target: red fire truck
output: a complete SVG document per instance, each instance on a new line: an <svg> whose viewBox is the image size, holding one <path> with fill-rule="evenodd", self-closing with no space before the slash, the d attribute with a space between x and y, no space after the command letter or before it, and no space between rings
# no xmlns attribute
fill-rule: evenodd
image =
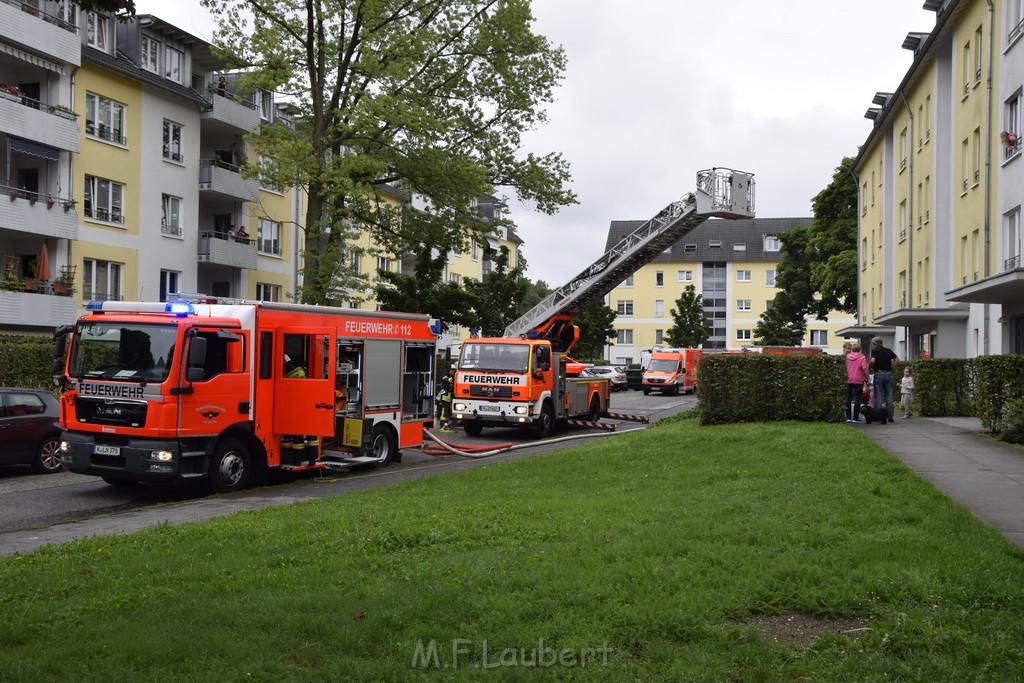
<svg viewBox="0 0 1024 683"><path fill-rule="evenodd" d="M608 411L608 380L583 376L567 355L578 339L579 329L572 322L577 314L601 300L631 273L655 258L711 216L748 219L754 212L754 183L752 174L719 167L698 172L696 191L667 206L627 236L576 277L558 289L505 329L503 337L464 340L459 358L452 401L452 413L469 435L479 434L484 427L516 426L529 427L540 437L549 433L555 423L586 416L593 421Z"/></svg>
<svg viewBox="0 0 1024 683"><path fill-rule="evenodd" d="M57 329L56 381L61 387L62 462L70 471L99 476L111 484L206 479L215 491L234 491L258 480L270 469L345 468L357 463L384 466L400 459L400 449L421 445L423 428L432 422L436 328L426 315L381 312L280 303L198 299L192 302L93 302L75 324Z"/></svg>

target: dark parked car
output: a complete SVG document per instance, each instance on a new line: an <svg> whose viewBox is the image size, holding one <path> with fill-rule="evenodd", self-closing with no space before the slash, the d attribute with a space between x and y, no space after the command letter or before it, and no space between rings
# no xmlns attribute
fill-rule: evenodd
<svg viewBox="0 0 1024 683"><path fill-rule="evenodd" d="M62 470L59 450L61 431L58 425L59 406L57 401L49 392L15 388L0 388L0 465L29 464L37 471L43 473L53 473Z"/></svg>
<svg viewBox="0 0 1024 683"><path fill-rule="evenodd" d="M612 391L618 391L627 389L627 380L626 375L623 369L615 366L594 366L587 369L592 373L598 376L606 378L610 380Z"/></svg>

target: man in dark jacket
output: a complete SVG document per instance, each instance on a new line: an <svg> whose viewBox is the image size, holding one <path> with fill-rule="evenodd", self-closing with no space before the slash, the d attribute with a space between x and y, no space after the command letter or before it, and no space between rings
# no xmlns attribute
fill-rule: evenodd
<svg viewBox="0 0 1024 683"><path fill-rule="evenodd" d="M893 373L899 360L897 355L890 349L884 346L881 338L876 337L872 339L869 365L874 375L874 384L875 408L885 407L888 416L887 421L892 423L894 414L893 387ZM886 418L881 423L886 425Z"/></svg>

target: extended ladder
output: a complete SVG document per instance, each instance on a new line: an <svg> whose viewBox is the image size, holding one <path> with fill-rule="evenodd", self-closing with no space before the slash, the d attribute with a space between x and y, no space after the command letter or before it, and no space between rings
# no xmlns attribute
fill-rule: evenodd
<svg viewBox="0 0 1024 683"><path fill-rule="evenodd" d="M600 300L628 276L652 260L711 216L739 219L754 217L754 185L753 174L722 168L712 168L697 173L697 190L670 204L619 242L594 263L566 284L552 292L533 308L505 329L504 337L519 337L542 326L558 316L574 316Z"/></svg>

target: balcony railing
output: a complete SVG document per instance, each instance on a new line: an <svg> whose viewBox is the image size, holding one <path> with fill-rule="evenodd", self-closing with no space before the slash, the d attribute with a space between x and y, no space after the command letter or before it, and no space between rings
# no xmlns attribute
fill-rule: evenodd
<svg viewBox="0 0 1024 683"><path fill-rule="evenodd" d="M119 208L92 208L87 204L84 210L83 214L86 218L113 223L123 224L125 219Z"/></svg>
<svg viewBox="0 0 1024 683"><path fill-rule="evenodd" d="M86 121L86 134L100 139L122 145L126 145L126 139L123 134L123 130L118 128L111 128L105 124L95 124L94 122Z"/></svg>
<svg viewBox="0 0 1024 683"><path fill-rule="evenodd" d="M179 237L182 235L182 229L180 225L168 225L166 220L161 220L161 233L164 234Z"/></svg>
<svg viewBox="0 0 1024 683"><path fill-rule="evenodd" d="M63 105L51 105L25 95L21 93L20 89L15 86L7 85L0 85L0 97L20 104L29 108L45 112L74 122L79 116L68 108Z"/></svg>
<svg viewBox="0 0 1024 683"><path fill-rule="evenodd" d="M1004 262L1004 271L1014 270L1020 267L1020 261L1021 257L1019 254L1008 258Z"/></svg>
<svg viewBox="0 0 1024 683"><path fill-rule="evenodd" d="M71 33L77 34L79 30L77 26L55 15L48 13L20 0L0 0L0 2L16 7L20 7L24 12L38 17L44 21L59 27Z"/></svg>

